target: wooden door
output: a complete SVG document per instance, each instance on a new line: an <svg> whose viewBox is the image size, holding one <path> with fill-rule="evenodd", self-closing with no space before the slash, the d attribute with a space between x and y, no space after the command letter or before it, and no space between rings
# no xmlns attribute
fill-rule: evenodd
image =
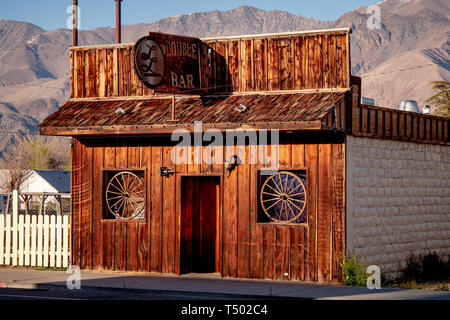
<svg viewBox="0 0 450 320"><path fill-rule="evenodd" d="M216 244L217 230L216 226L217 216L217 189L220 181L218 177L190 176L188 177L182 177L181 184L181 215L181 245L180 249L181 259L181 272L184 273L194 272L199 273L209 273L216 272Z"/></svg>

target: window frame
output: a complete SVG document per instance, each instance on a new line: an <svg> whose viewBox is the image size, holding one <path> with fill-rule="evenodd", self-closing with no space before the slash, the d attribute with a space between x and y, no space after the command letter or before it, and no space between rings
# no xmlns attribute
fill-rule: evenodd
<svg viewBox="0 0 450 320"><path fill-rule="evenodd" d="M101 207L101 222L112 223L147 223L148 219L148 210L147 206L148 196L148 185L147 181L148 173L148 168L102 168L102 175L101 188L102 192ZM128 171L133 173L138 172L143 174L144 194L144 219L140 220L130 219L132 220L122 219L118 219L114 217L109 218L105 217L105 213L108 216L112 215L109 211L106 202L105 189L108 184L106 180L106 174L112 172L116 174L124 171Z"/></svg>
<svg viewBox="0 0 450 320"><path fill-rule="evenodd" d="M264 214L266 213L260 211L262 210L260 203L260 193L261 189L260 180L261 171L268 171L272 169L265 167L257 167L255 176L256 186L256 196L257 200L254 207L254 211L256 215L255 224L261 226L279 226L300 227L304 228L309 226L309 207L310 198L311 194L309 190L309 168L302 166L278 166L277 172L283 171L287 171L291 172L296 171L305 171L306 175L306 193L307 205L304 212L305 216L305 222L300 223L288 222L281 222L269 221L265 222L261 221L259 217L261 213Z"/></svg>

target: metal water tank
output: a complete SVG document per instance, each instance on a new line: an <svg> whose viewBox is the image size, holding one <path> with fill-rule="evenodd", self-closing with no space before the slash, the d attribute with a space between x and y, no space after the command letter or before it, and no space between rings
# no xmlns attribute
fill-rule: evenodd
<svg viewBox="0 0 450 320"><path fill-rule="evenodd" d="M399 110L404 111L406 111L420 113L419 108L417 101L413 100L405 100L401 101L399 106Z"/></svg>

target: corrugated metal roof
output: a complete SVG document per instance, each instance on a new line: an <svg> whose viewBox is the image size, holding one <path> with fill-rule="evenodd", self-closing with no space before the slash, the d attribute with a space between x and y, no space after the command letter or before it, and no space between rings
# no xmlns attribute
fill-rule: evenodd
<svg viewBox="0 0 450 320"><path fill-rule="evenodd" d="M181 126L199 121L205 124L215 125L222 124L239 124L278 123L276 124L306 122L322 120L346 94L342 92L298 93L227 95L221 95L194 97L177 97L176 101L175 116L177 122L172 122L172 97L159 97L143 99L111 100L97 100L69 101L56 112L45 119L40 125L42 135L55 133L54 129L58 128L66 132L87 129L98 129L125 126L129 127L158 126ZM246 112L238 112L244 105L247 110Z"/></svg>

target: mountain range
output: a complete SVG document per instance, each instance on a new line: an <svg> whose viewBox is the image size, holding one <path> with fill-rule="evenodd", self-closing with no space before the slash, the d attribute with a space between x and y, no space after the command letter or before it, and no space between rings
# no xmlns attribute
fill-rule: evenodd
<svg viewBox="0 0 450 320"><path fill-rule="evenodd" d="M418 100L420 106L425 106L425 100L433 94L429 82L433 80L450 80L450 2L446 0L386 0L375 4L380 8L381 24L380 29L368 29L367 22L373 13L362 7L342 15L335 21L323 21L282 11L266 11L246 6L227 11L215 11L189 14L166 18L154 22L123 26L122 33L123 42L134 42L150 30L201 37L227 36L249 34L287 32L329 28L352 27L351 50L352 74L362 76L363 96L374 98L377 105L395 109L403 98ZM36 132L38 123L49 114L57 110L69 97L69 48L72 43L72 31L64 28L48 31L27 22L0 20L0 153L20 136L11 132ZM115 27L105 27L79 31L79 45L89 45L115 43Z"/></svg>

